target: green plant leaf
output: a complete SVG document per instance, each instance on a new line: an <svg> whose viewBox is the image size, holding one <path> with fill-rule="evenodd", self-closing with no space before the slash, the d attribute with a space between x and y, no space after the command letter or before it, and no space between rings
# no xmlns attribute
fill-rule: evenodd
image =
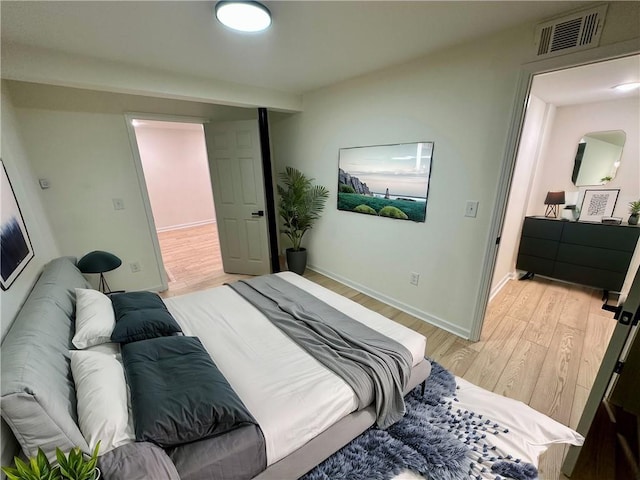
<svg viewBox="0 0 640 480"><path fill-rule="evenodd" d="M61 471L67 469L68 467L68 462L66 457L64 453L58 448L56 448L56 458L60 467Z"/></svg>
<svg viewBox="0 0 640 480"><path fill-rule="evenodd" d="M27 476L30 468L29 467L24 461L17 457L14 458L16 468L20 476Z"/></svg>
<svg viewBox="0 0 640 480"><path fill-rule="evenodd" d="M12 467L3 467L5 466L1 467L2 471L6 475L9 480L20 480L19 473L17 469Z"/></svg>

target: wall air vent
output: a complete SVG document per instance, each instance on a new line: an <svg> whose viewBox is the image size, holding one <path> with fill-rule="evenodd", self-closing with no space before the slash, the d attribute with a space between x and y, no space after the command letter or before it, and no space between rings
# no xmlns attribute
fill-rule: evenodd
<svg viewBox="0 0 640 480"><path fill-rule="evenodd" d="M548 57L596 47L599 45L600 36L604 23L607 7L607 3L600 6L561 17L539 24L536 28L536 43L537 57Z"/></svg>

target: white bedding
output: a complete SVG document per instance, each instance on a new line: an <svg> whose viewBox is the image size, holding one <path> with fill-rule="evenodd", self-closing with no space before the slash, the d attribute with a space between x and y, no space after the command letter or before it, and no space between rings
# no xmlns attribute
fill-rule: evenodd
<svg viewBox="0 0 640 480"><path fill-rule="evenodd" d="M286 456L356 409L357 401L351 387L302 350L258 311L230 288L225 286L164 300L186 335L198 336L216 364L260 425L265 438L268 466ZM423 360L426 344L425 337L358 304L291 272L277 274L285 280L311 293L346 314L404 345L412 354L414 366Z"/></svg>

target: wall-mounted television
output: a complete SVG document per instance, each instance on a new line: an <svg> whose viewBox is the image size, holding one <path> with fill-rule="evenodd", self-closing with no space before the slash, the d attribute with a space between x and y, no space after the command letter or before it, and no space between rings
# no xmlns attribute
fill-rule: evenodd
<svg viewBox="0 0 640 480"><path fill-rule="evenodd" d="M434 142L416 142L410 143L343 148L339 149L338 210L417 222L425 222L431 165L434 146Z"/></svg>

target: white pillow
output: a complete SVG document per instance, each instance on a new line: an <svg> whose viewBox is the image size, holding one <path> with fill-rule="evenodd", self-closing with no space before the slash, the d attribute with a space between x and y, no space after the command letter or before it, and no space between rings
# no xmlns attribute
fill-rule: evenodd
<svg viewBox="0 0 640 480"><path fill-rule="evenodd" d="M110 355L116 358L120 363L122 362L121 357L121 348L119 343L115 342L108 343L104 343L90 347L89 347L84 351L95 352Z"/></svg>
<svg viewBox="0 0 640 480"><path fill-rule="evenodd" d="M136 441L132 420L129 416L127 387L123 368L121 363L117 360L116 355L84 350L85 351L71 351L71 369L76 387L77 406L79 425L81 431L91 450L101 441L99 456L119 446Z"/></svg>
<svg viewBox="0 0 640 480"><path fill-rule="evenodd" d="M75 334L72 340L73 345L78 349L82 349L104 343L111 342L111 335L115 326L115 316L111 301L107 296L96 290L76 288L76 315Z"/></svg>

